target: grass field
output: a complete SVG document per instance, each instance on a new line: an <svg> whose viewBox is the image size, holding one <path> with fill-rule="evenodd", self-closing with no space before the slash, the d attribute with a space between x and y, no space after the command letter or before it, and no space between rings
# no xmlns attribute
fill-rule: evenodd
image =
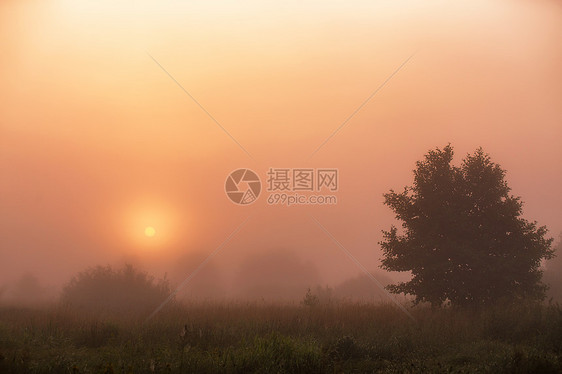
<svg viewBox="0 0 562 374"><path fill-rule="evenodd" d="M452 372L457 373L562 373L562 310L556 305L543 306L531 305L492 308L484 311L413 309L414 323L392 306L354 303L343 303L309 306L250 303L176 305L163 311L145 324L141 316L97 316L57 307L34 309L3 307L0 311L0 373L173 373L186 372L209 373L277 373L309 372L326 373L355 372L410 373Z"/></svg>

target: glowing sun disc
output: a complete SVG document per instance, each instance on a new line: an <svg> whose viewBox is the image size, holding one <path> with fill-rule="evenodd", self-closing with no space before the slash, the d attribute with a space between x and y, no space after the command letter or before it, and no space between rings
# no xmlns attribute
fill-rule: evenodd
<svg viewBox="0 0 562 374"><path fill-rule="evenodd" d="M155 236L156 232L156 230L151 226L145 228L144 232L147 237L151 237Z"/></svg>

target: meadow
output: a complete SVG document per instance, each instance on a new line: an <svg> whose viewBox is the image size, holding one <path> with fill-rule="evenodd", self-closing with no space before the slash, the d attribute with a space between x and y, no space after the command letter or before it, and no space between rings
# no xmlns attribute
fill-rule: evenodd
<svg viewBox="0 0 562 374"><path fill-rule="evenodd" d="M536 304L506 305L481 310L437 309L418 307L411 309L416 322L410 320L392 305L348 302L279 304L260 302L201 303L188 304L177 303L163 310L151 320L132 311L126 315L106 315L75 310L58 305L45 308L20 308L4 306L0 310L0 373L9 373L263 373L562 373L562 311L558 304L540 305Z"/></svg>

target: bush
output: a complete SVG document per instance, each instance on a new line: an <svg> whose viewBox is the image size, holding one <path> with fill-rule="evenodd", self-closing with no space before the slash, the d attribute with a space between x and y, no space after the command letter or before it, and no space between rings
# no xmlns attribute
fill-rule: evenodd
<svg viewBox="0 0 562 374"><path fill-rule="evenodd" d="M332 359L336 361L344 361L348 360L357 359L361 357L365 354L364 350L359 345L355 339L351 336L345 336L337 340L334 346L330 351L329 354Z"/></svg>
<svg viewBox="0 0 562 374"><path fill-rule="evenodd" d="M63 305L76 309L96 313L107 313L115 315L146 315L150 313L168 297L170 293L169 282L165 279L156 281L153 276L136 269L131 265L126 265L122 268L116 270L108 266L99 266L85 270L73 277L63 290L61 298Z"/></svg>

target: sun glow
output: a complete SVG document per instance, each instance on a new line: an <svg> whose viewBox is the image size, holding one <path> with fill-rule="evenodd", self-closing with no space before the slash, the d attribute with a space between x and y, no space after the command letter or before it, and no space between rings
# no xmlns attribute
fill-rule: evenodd
<svg viewBox="0 0 562 374"><path fill-rule="evenodd" d="M146 227L144 231L145 235L145 236L150 237L154 237L156 233L155 227L149 226L147 227Z"/></svg>
<svg viewBox="0 0 562 374"><path fill-rule="evenodd" d="M159 255L168 254L179 249L177 243L185 240L188 225L186 216L177 210L175 206L166 201L150 196L139 196L120 206L116 218L115 224L116 230L121 230L123 248L132 253L139 254L155 253Z"/></svg>

